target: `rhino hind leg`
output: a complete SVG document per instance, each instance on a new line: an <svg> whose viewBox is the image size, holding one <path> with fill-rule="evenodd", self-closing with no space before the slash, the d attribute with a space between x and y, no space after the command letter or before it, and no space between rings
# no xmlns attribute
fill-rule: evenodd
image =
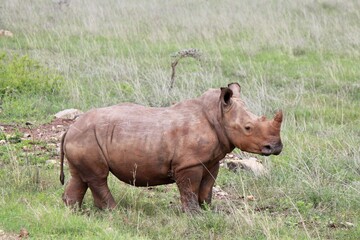
<svg viewBox="0 0 360 240"><path fill-rule="evenodd" d="M81 208L82 202L85 194L88 188L88 185L84 182L81 179L78 175L72 175L72 176L69 182L66 187L65 191L62 197L62 198L64 202L67 206L76 207L76 204L78 204L78 207Z"/></svg>
<svg viewBox="0 0 360 240"><path fill-rule="evenodd" d="M93 181L89 182L89 184L88 185L92 193L94 199L94 203L96 207L103 210L104 209L113 209L116 207L116 203L111 193L107 183L107 178L103 178L101 179L97 179Z"/></svg>

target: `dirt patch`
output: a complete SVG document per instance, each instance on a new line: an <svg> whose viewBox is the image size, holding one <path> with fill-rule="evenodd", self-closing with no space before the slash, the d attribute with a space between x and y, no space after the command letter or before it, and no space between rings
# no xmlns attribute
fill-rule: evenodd
<svg viewBox="0 0 360 240"><path fill-rule="evenodd" d="M49 123L37 126L35 126L28 122L24 124L13 125L5 124L0 124L0 126L3 132L8 135L12 135L15 133L20 134L21 139L25 139L37 141L42 141L55 143L59 143L61 138L63 134L75 120L63 119L56 118Z"/></svg>
<svg viewBox="0 0 360 240"><path fill-rule="evenodd" d="M9 233L7 233L2 230L0 230L0 240L13 240L17 239L15 240L21 239L21 237L19 237L19 234Z"/></svg>
<svg viewBox="0 0 360 240"><path fill-rule="evenodd" d="M17 160L25 159L32 164L43 163L47 165L59 165L61 139L63 135L69 127L75 120L59 119L55 118L49 123L41 125L35 125L30 123L18 124L0 124L0 146L9 144L14 145L13 150L20 151L18 156L25 156L27 158L21 157ZM5 163L0 161L0 167ZM67 162L65 159L65 165Z"/></svg>

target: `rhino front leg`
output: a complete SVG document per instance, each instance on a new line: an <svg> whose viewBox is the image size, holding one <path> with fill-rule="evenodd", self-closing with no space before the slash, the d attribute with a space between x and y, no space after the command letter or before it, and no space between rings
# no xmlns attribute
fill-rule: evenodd
<svg viewBox="0 0 360 240"><path fill-rule="evenodd" d="M194 168L185 169L180 171L175 175L176 177L176 182L180 193L180 197L182 205L182 208L184 212L196 212L200 211L200 208L198 200L198 196L200 184L202 176L202 167L192 167Z"/></svg>
<svg viewBox="0 0 360 240"><path fill-rule="evenodd" d="M205 171L204 176L201 182L199 192L199 202L200 206L204 207L204 204L211 204L212 194L212 189L215 182L216 178L218 174L220 164L218 162L217 164L212 167L213 168L207 169Z"/></svg>
<svg viewBox="0 0 360 240"><path fill-rule="evenodd" d="M111 193L107 183L107 178L100 178L92 181L88 184L93 196L95 206L102 210L105 209L113 209L116 207L116 203Z"/></svg>

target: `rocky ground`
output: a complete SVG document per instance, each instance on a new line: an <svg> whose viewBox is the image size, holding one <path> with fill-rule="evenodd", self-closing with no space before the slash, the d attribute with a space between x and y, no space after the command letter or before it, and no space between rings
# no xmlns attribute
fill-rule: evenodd
<svg viewBox="0 0 360 240"><path fill-rule="evenodd" d="M63 134L74 121L75 120L67 119L54 118L52 122L34 127L32 123L27 122L24 124L16 124L12 125L6 124L1 124L0 122L0 127L2 131L6 134L10 136L14 134L14 133L18 133L22 134L21 139L29 139L39 141L52 142L59 142Z"/></svg>
<svg viewBox="0 0 360 240"><path fill-rule="evenodd" d="M10 233L6 233L6 232L0 229L0 240L12 240L21 239L25 239L29 237L29 235L28 231L24 228L22 228L21 230L20 228L19 234Z"/></svg>

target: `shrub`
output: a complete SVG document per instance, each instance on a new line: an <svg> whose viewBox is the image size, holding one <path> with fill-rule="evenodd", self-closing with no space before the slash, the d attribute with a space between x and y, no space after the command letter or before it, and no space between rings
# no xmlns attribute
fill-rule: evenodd
<svg viewBox="0 0 360 240"><path fill-rule="evenodd" d="M43 67L37 62L31 59L27 55L21 56L10 56L5 53L0 53L0 98L3 102L8 97L12 98L18 96L19 94L23 95L52 94L58 94L61 87L62 77Z"/></svg>
<svg viewBox="0 0 360 240"><path fill-rule="evenodd" d="M52 113L60 108L59 103L61 106L61 90L64 84L64 78L55 72L41 65L36 61L30 58L27 55L21 56L16 55L12 56L3 52L0 52L0 118L1 122L21 122L25 119L29 120L34 119L42 119L42 121L49 117Z"/></svg>

